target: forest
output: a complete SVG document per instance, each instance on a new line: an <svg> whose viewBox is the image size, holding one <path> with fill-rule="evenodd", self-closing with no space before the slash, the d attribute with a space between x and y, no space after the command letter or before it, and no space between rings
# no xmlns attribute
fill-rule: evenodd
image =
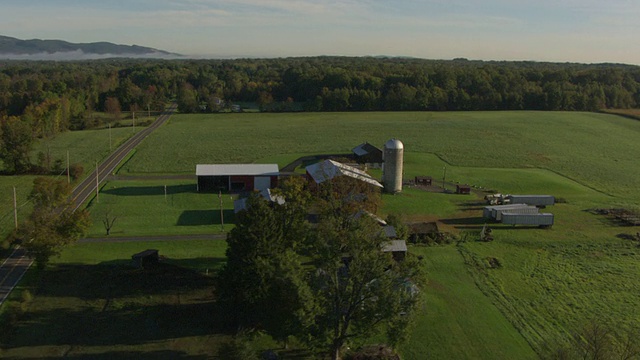
<svg viewBox="0 0 640 360"><path fill-rule="evenodd" d="M640 67L620 64L596 64L470 61L465 59L443 60L428 60L404 58L345 57L212 60L146 60L120 59L71 62L0 61L0 112L2 139L0 143L5 149L0 152L6 164L7 141L17 148L22 138L44 138L54 136L61 131L103 127L104 118L92 116L96 112L107 112L116 118L121 111L160 111L169 100L176 100L182 113L230 111L234 104L253 103L262 111L409 111L542 110L590 111L612 108L620 109L635 108L640 105ZM18 160L10 171L24 171L24 166Z"/></svg>

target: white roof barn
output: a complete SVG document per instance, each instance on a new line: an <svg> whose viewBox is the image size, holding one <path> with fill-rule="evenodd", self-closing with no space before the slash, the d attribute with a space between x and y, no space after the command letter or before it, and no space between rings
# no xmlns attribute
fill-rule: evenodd
<svg viewBox="0 0 640 360"><path fill-rule="evenodd" d="M325 181L330 180L338 176L348 176L365 182L378 187L384 187L378 181L365 172L356 168L331 160L326 160L306 167L306 172L315 182L319 184Z"/></svg>
<svg viewBox="0 0 640 360"><path fill-rule="evenodd" d="M196 167L196 176L272 176L277 176L279 173L279 169L277 164L198 164Z"/></svg>

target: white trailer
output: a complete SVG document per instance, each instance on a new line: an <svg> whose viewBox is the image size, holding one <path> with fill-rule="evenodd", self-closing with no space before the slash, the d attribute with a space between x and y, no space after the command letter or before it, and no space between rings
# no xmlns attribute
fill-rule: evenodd
<svg viewBox="0 0 640 360"><path fill-rule="evenodd" d="M483 211L483 216L486 218L496 219L497 213L498 211L513 210L518 209L525 208L529 207L529 205L523 204L508 204L506 205L502 205L486 206Z"/></svg>
<svg viewBox="0 0 640 360"><path fill-rule="evenodd" d="M554 223L554 215L550 213L528 214L506 213L502 213L502 223L510 225L524 225L544 227L551 227Z"/></svg>
<svg viewBox="0 0 640 360"><path fill-rule="evenodd" d="M509 195L507 198L511 204L526 204L536 206L549 206L555 204L555 197L551 195Z"/></svg>
<svg viewBox="0 0 640 360"><path fill-rule="evenodd" d="M540 209L535 206L526 206L526 207L510 209L497 209L495 212L495 220L498 221L502 221L503 216L508 213L511 214L538 214Z"/></svg>

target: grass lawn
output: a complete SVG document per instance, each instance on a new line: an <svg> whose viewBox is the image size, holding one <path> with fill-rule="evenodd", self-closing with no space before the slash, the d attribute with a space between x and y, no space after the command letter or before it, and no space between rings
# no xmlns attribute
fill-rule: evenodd
<svg viewBox="0 0 640 360"><path fill-rule="evenodd" d="M217 194L197 192L195 181L155 180L151 181L111 181L103 184L98 200L94 198L87 207L92 216L93 224L88 233L88 237L101 237L107 235L102 221L107 213L117 218L110 236L163 235L199 234L219 233L223 232L221 226L220 201ZM225 194L222 196L223 208L224 232L232 229L234 220L233 201L237 196Z"/></svg>
<svg viewBox="0 0 640 360"><path fill-rule="evenodd" d="M186 241L182 242L144 242L109 244L79 244L66 250L60 258L54 258L49 270L36 276L34 269L18 291L37 284L37 293L14 334L4 334L5 341L0 352L0 357L21 359L70 357L110 359L146 359L207 358L216 355L220 346L230 341L230 337L220 328L212 301L213 279L205 270L215 271L222 265L226 245L225 241ZM158 268L141 270L130 266L130 255L148 248L155 248L168 258Z"/></svg>

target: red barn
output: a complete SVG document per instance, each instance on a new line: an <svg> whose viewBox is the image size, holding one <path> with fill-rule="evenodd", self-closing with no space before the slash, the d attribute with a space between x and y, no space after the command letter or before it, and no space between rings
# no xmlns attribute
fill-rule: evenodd
<svg viewBox="0 0 640 360"><path fill-rule="evenodd" d="M235 192L259 190L259 191L271 188L276 187L278 181L279 169L277 164L221 164L205 165L199 164L196 168L197 183L199 192L214 191Z"/></svg>

